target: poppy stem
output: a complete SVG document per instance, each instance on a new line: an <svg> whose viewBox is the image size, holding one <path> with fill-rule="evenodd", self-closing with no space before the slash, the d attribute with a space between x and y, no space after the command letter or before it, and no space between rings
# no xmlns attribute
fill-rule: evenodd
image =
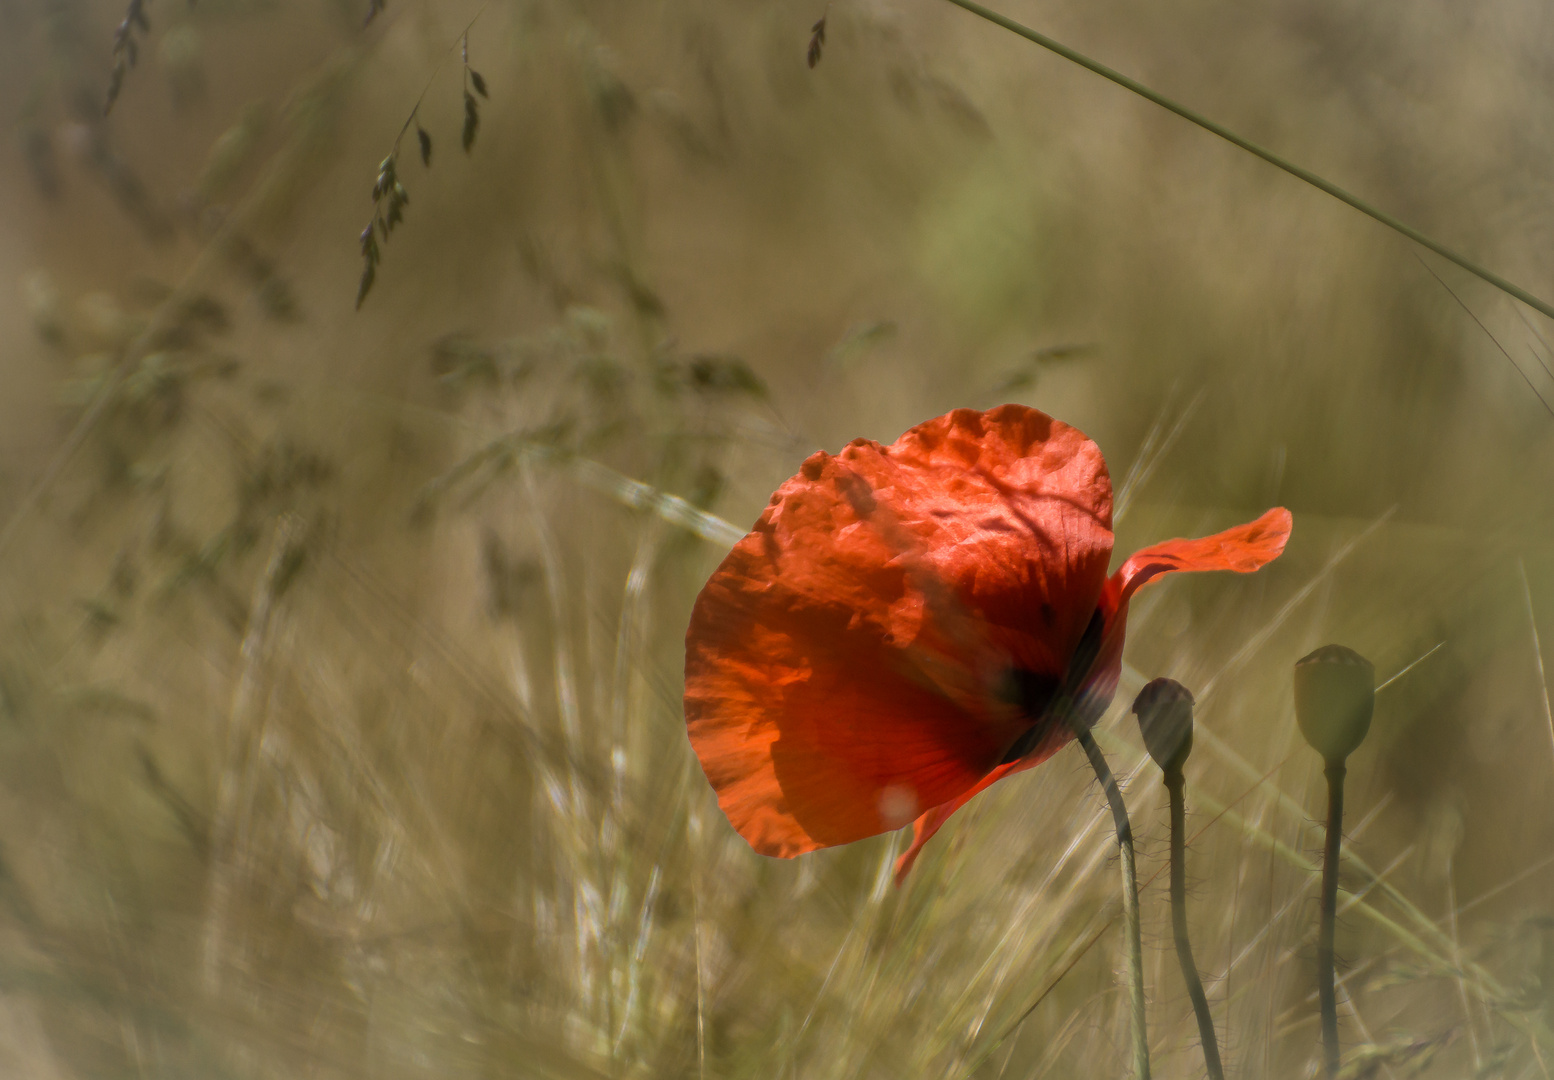
<svg viewBox="0 0 1554 1080"><path fill-rule="evenodd" d="M1191 950L1186 917L1185 860L1185 815L1184 776L1179 765L1165 770L1164 783L1170 797L1170 897L1175 945L1181 969L1197 1019L1207 1072L1210 1080L1225 1080L1218 1049L1216 1031L1205 993Z"/></svg>
<svg viewBox="0 0 1554 1080"><path fill-rule="evenodd" d="M1112 814L1120 852L1123 883L1123 908L1126 937L1126 959L1130 998L1130 1014L1133 1039L1134 1077L1138 1080L1149 1080L1151 1075L1143 988L1141 934L1133 836L1123 797L1105 758L1088 727L1081 722L1071 722L1071 728L1086 754L1106 797Z"/></svg>
<svg viewBox="0 0 1554 1080"><path fill-rule="evenodd" d="M1335 930L1338 871L1342 830L1343 790L1346 768L1344 759L1329 759L1324 772L1328 782L1328 814L1326 826L1321 902L1321 919L1317 951L1318 985L1325 1064L1328 1078L1336 1077L1340 1066L1335 983Z"/></svg>

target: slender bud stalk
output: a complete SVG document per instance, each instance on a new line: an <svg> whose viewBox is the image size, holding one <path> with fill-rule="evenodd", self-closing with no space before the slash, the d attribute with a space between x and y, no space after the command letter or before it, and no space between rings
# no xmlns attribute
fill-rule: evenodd
<svg viewBox="0 0 1554 1080"><path fill-rule="evenodd" d="M1327 760L1325 772L1328 785L1328 801L1321 900L1321 918L1317 951L1319 1001L1325 1064L1329 1078L1337 1076L1340 1066L1340 1051L1338 1035L1335 978L1335 938L1336 904L1343 808L1343 790L1346 768L1343 760Z"/></svg>
<svg viewBox="0 0 1554 1080"><path fill-rule="evenodd" d="M1225 1080L1213 1019L1191 949L1186 916L1185 857L1185 816L1184 777L1178 766L1166 771L1164 778L1170 801L1171 838L1170 851L1170 895L1174 941L1179 963L1196 1016L1209 1080Z"/></svg>
<svg viewBox="0 0 1554 1080"><path fill-rule="evenodd" d="M1170 803L1170 895L1174 941L1179 962L1197 1020L1209 1080L1224 1080L1216 1033L1208 1002L1191 950L1186 918L1185 855L1185 809L1183 765L1193 746L1193 697L1188 689L1172 679L1159 678L1146 685L1134 701L1133 712L1137 715L1145 745L1162 772Z"/></svg>
<svg viewBox="0 0 1554 1080"><path fill-rule="evenodd" d="M1368 660L1346 647L1328 644L1296 662L1294 675L1295 704L1298 724L1308 743L1324 757L1328 796L1317 964L1319 1002L1325 1069L1330 1080L1338 1075L1341 1063L1336 1004L1335 953L1336 904L1342 831L1343 799L1346 759L1362 742L1369 729L1374 707L1374 669Z"/></svg>
<svg viewBox="0 0 1554 1080"><path fill-rule="evenodd" d="M1071 726L1077 740L1083 748L1104 791L1112 814L1120 851L1126 940L1126 962L1133 1043L1133 1072L1136 1080L1149 1080L1151 1075L1143 987L1141 935L1133 837L1124 801L1113 774L1087 725L1076 721Z"/></svg>

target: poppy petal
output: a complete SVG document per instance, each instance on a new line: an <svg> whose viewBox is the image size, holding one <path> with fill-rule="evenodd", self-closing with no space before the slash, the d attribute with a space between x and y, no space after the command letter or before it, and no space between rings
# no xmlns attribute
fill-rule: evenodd
<svg viewBox="0 0 1554 1080"><path fill-rule="evenodd" d="M1118 607L1123 606L1144 585L1165 573L1226 570L1243 573L1256 571L1281 554L1291 534L1293 517L1286 508L1274 507L1254 521L1200 539L1174 539L1144 548L1129 557L1108 582L1107 597Z"/></svg>
<svg viewBox="0 0 1554 1080"><path fill-rule="evenodd" d="M1225 570L1247 573L1261 568L1281 554L1292 530L1292 515L1283 507L1271 509L1254 521L1199 540L1174 539L1148 547L1132 555L1108 581L1098 606L1106 622L1102 644L1075 708L1084 720L1093 723L1109 705L1119 680L1128 602L1137 590L1163 573ZM912 846L896 861L895 880L898 887L914 864L923 846L957 810L992 783L1042 762L1068 741L1067 723L1055 727L1029 755L996 768L972 788L921 815L915 822Z"/></svg>
<svg viewBox="0 0 1554 1080"><path fill-rule="evenodd" d="M1018 760L1001 764L981 779L977 784L949 801L935 807L913 821L913 840L907 851L897 858L894 869L894 884L899 887L914 864L923 847L939 830L948 819L974 797L999 780L1042 763L1064 746L1071 736L1066 730L1059 729L1052 732L1035 750Z"/></svg>
<svg viewBox="0 0 1554 1080"><path fill-rule="evenodd" d="M1144 548L1130 556L1108 580L1099 607L1107 622L1103 644L1084 688L1085 713L1093 723L1109 704L1119 681L1129 601L1140 588L1164 574L1179 572L1229 571L1250 574L1280 556L1292 532L1293 517L1285 507L1274 507L1253 521L1203 538L1170 540Z"/></svg>
<svg viewBox="0 0 1554 1080"><path fill-rule="evenodd" d="M885 832L978 784L1031 724L1009 687L1015 675L1059 676L1101 594L1111 547L1109 482L1099 450L1078 431L1027 407L1010 405L984 413L960 409L914 428L889 447L858 439L836 456L816 454L780 488L750 534L738 543L699 595L687 634L686 714L691 742L730 822L758 852L784 857Z"/></svg>

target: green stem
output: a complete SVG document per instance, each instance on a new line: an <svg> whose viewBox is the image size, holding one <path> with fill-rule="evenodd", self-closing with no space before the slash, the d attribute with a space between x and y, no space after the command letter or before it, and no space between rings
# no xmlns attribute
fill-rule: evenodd
<svg viewBox="0 0 1554 1080"><path fill-rule="evenodd" d="M1170 844L1170 897L1175 945L1181 969L1197 1019L1206 1067L1210 1080L1225 1080L1214 1025L1204 989L1192 954L1186 918L1185 859L1185 815L1184 778L1180 767L1172 767L1164 773L1164 783L1169 794L1171 835Z"/></svg>
<svg viewBox="0 0 1554 1080"><path fill-rule="evenodd" d="M1130 1015L1133 1040L1134 1075L1137 1080L1149 1080L1151 1074L1148 1048L1142 974L1142 955L1138 896L1133 839L1125 805L1119 788L1105 758L1087 726L1080 722L1072 722L1071 728L1085 752L1106 796L1113 818L1120 851L1123 882L1123 910L1126 934L1126 959L1130 998Z"/></svg>
<svg viewBox="0 0 1554 1080"><path fill-rule="evenodd" d="M1222 125L1122 74L1038 32L970 0L949 0L958 6L1055 53L1133 92L1336 198L1549 317L1554 319L1554 306L1536 297L1504 278L1456 253L1393 216L1373 206L1314 173L1257 144L1243 138Z"/></svg>
<svg viewBox="0 0 1554 1080"><path fill-rule="evenodd" d="M1343 787L1347 768L1342 760L1328 760L1325 771L1328 784L1328 802L1321 900L1321 920L1317 954L1319 994L1324 1055L1328 1078L1336 1077L1340 1066L1335 985L1335 922L1343 807Z"/></svg>

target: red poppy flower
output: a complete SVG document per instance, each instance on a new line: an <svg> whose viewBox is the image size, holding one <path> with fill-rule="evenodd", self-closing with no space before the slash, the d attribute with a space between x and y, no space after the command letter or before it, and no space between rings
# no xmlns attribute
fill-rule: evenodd
<svg viewBox="0 0 1554 1080"><path fill-rule="evenodd" d="M1071 737L1070 715L1092 724L1108 705L1118 683L1128 600L1143 584L1166 572L1209 570L1254 571L1281 554L1292 526L1289 511L1276 507L1255 521L1204 539L1168 541L1137 552L1108 578L1112 548L1110 480L1099 448L1076 429L1025 406L1006 405L984 413L962 408L914 427L889 447L859 438L835 456L817 452L775 494L751 532L736 545L697 597L687 634L685 709L690 741L730 823L759 853L786 858L916 823L913 844L897 863L898 883L923 845L957 809L988 785L1047 759Z"/></svg>

